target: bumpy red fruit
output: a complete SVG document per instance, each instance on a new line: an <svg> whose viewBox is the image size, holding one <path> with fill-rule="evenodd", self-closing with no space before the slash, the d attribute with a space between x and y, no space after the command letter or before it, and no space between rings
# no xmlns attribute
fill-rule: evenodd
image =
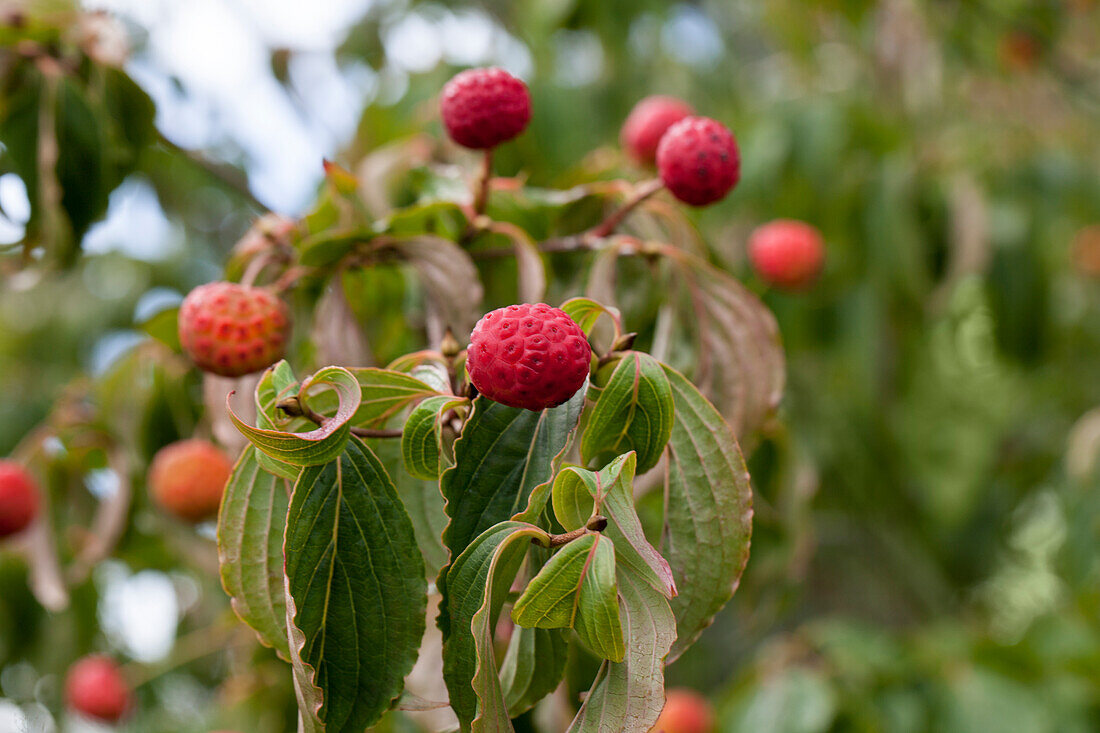
<svg viewBox="0 0 1100 733"><path fill-rule="evenodd" d="M695 206L705 206L724 198L740 179L740 159L738 147L732 133L721 123L705 117L687 117L670 127L661 138L657 151L657 165L661 179L672 194L685 203Z"/></svg>
<svg viewBox="0 0 1100 733"><path fill-rule="evenodd" d="M781 219L759 226L749 238L749 257L754 267L763 280L777 287L794 290L803 288L814 282L822 269L824 258L824 243L818 230L805 222Z"/></svg>
<svg viewBox="0 0 1100 733"><path fill-rule="evenodd" d="M707 699L692 690L682 689L672 689L667 692L665 706L650 733L711 733L715 724L713 711Z"/></svg>
<svg viewBox="0 0 1100 733"><path fill-rule="evenodd" d="M38 491L35 481L21 465L8 460L0 460L0 539L23 531L36 517L38 510Z"/></svg>
<svg viewBox="0 0 1100 733"><path fill-rule="evenodd" d="M66 700L70 708L89 717L111 723L119 721L130 707L131 695L130 688L116 664L108 657L97 655L85 657L74 664L69 670L66 681Z"/></svg>
<svg viewBox="0 0 1100 733"><path fill-rule="evenodd" d="M472 382L479 392L494 401L507 405L536 411L561 404L571 398L583 385L590 368L591 348L581 328L563 311L545 304L521 304L499 309L486 314L474 328L467 354L467 366Z"/></svg>
<svg viewBox="0 0 1100 733"><path fill-rule="evenodd" d="M188 439L171 444L158 451L151 465L148 480L150 491L156 502L166 510L185 521L198 522L211 518L217 514L224 489L232 470L232 465L226 456L213 444L201 439Z"/></svg>
<svg viewBox="0 0 1100 733"><path fill-rule="evenodd" d="M181 345L194 362L203 370L223 376L236 377L258 371L279 360L284 354L289 328L289 317L286 305L268 290L227 282L214 282L197 287L188 294L180 309L178 326Z"/></svg>
<svg viewBox="0 0 1100 733"><path fill-rule="evenodd" d="M633 109L625 121L620 134L621 145L626 152L639 163L651 165L655 162L657 148L662 137L669 127L695 112L689 104L675 97L658 95L642 99Z"/></svg>
<svg viewBox="0 0 1100 733"><path fill-rule="evenodd" d="M443 88L441 99L441 113L444 124L451 138L460 145L475 149L492 148L517 136L526 128L531 116L531 104L528 89L523 82L499 68L465 70L451 79Z"/></svg>

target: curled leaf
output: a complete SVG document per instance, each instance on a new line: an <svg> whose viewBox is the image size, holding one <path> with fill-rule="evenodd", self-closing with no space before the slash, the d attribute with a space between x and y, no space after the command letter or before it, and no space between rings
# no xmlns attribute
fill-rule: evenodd
<svg viewBox="0 0 1100 733"><path fill-rule="evenodd" d="M333 390L337 397L338 406L334 416L322 418L320 426L308 432L300 433L254 427L245 423L234 413L229 398L233 393L226 397L226 403L230 416L238 430L261 451L279 461L299 466L309 466L322 465L331 461L341 453L349 437L349 423L359 405L360 391L358 382L348 370L338 367L328 367L319 371L300 385L299 396L304 398L312 388L323 386Z"/></svg>

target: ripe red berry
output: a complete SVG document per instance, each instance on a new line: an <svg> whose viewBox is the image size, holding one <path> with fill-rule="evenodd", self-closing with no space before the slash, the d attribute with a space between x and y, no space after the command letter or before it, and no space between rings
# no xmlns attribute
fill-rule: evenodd
<svg viewBox="0 0 1100 733"><path fill-rule="evenodd" d="M165 446L156 454L150 468L148 482L152 497L166 510L185 521L198 522L212 517L217 514L224 489L232 470L232 464L220 449L208 442L200 439L188 439Z"/></svg>
<svg viewBox="0 0 1100 733"><path fill-rule="evenodd" d="M649 165L654 163L659 142L669 127L694 113L693 109L685 102L674 97L660 95L647 97L638 102L627 117L621 131L620 138L622 147L639 163Z"/></svg>
<svg viewBox="0 0 1100 733"><path fill-rule="evenodd" d="M23 531L38 514L38 491L35 481L22 466L12 461L0 460L0 539Z"/></svg>
<svg viewBox="0 0 1100 733"><path fill-rule="evenodd" d="M715 723L713 711L709 702L696 692L686 689L672 689L667 692L665 706L650 733L710 733L714 727Z"/></svg>
<svg viewBox="0 0 1100 733"><path fill-rule="evenodd" d="M131 700L130 688L117 666L110 658L98 654L82 658L69 669L66 681L66 700L70 708L89 717L111 723L119 721L129 709Z"/></svg>
<svg viewBox="0 0 1100 733"><path fill-rule="evenodd" d="M487 313L475 326L467 354L467 366L472 382L479 392L495 402L536 411L561 404L571 398L583 385L590 368L591 348L581 328L562 310L541 303L513 305Z"/></svg>
<svg viewBox="0 0 1100 733"><path fill-rule="evenodd" d="M777 287L794 290L806 287L816 280L822 268L824 260L824 243L818 230L803 221L779 219L760 226L751 235L749 241L749 257L758 274L768 283Z"/></svg>
<svg viewBox="0 0 1100 733"><path fill-rule="evenodd" d="M657 164L661 180L677 199L694 206L704 206L722 199L738 183L740 172L740 159L738 147L732 133L721 123L705 117L687 117L670 127L661 139L657 151Z"/></svg>
<svg viewBox="0 0 1100 733"><path fill-rule="evenodd" d="M258 371L272 364L284 355L290 318L286 305L268 290L227 282L215 282L199 286L190 292L181 305L178 324L179 336L183 349L201 369L221 376L235 377Z"/></svg>
<svg viewBox="0 0 1100 733"><path fill-rule="evenodd" d="M531 116L531 103L528 89L523 82L500 68L468 69L453 77L443 88L440 106L443 121L451 138L460 145L475 149L492 148L517 136L526 128Z"/></svg>

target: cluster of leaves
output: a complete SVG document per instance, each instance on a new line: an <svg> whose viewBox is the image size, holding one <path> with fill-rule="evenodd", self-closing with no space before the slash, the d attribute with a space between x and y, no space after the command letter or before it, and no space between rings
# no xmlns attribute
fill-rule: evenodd
<svg viewBox="0 0 1100 733"><path fill-rule="evenodd" d="M428 165L397 172L416 201L381 218L369 215L357 178L330 163L327 193L295 233L263 250L242 251L230 266L322 295L314 316L341 322L315 322L311 347L329 355L358 324L346 294L360 279L384 290L370 315L374 329L407 311L394 284L422 297L425 335L466 331L486 297L534 300L589 273L589 289L614 299L618 260L634 258L658 282L675 283L680 296L625 304L643 332L623 333L620 310L587 297L568 299L562 307L600 347L590 382L563 405L539 412L507 407L466 393L462 353L447 335L434 349L393 356L388 368L327 366L299 383L285 361L268 370L255 388L255 426L229 414L249 443L229 484L218 524L223 579L239 616L292 665L306 729L360 730L395 705L417 710L440 703L400 693L421 645L431 577L436 576L444 676L450 704L464 730L502 730L561 684L571 644L603 661L570 730L649 730L664 704L664 666L688 649L733 594L748 557L752 503L747 471L731 423L750 436L772 415L782 386L782 360L772 318L752 294L689 249L699 242L684 219L662 201L640 212L625 234L597 237L558 229L589 226L627 185L602 185L562 192L525 188L510 180L494 180L486 216L471 211L468 189L451 171ZM644 339L699 364L698 378L720 408L677 369L634 347ZM515 625L499 669L493 639L506 606ZM634 498L645 491L660 495L663 509L642 523ZM684 307L695 316L695 334L679 327ZM570 269L566 283L555 283L548 264ZM648 230L685 246L638 235Z"/></svg>

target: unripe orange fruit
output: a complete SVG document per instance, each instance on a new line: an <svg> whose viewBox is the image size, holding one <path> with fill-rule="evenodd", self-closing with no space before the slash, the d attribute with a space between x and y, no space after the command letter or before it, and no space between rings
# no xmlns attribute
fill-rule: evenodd
<svg viewBox="0 0 1100 733"><path fill-rule="evenodd" d="M155 501L167 511L186 521L199 522L216 516L224 489L232 470L232 464L220 449L205 440L197 439L188 439L165 446L155 456L150 469L148 480L150 491Z"/></svg>
<svg viewBox="0 0 1100 733"><path fill-rule="evenodd" d="M687 689L673 689L667 691L665 705L655 726L651 729L651 733L711 733L715 725L714 714L710 703L697 692Z"/></svg>

